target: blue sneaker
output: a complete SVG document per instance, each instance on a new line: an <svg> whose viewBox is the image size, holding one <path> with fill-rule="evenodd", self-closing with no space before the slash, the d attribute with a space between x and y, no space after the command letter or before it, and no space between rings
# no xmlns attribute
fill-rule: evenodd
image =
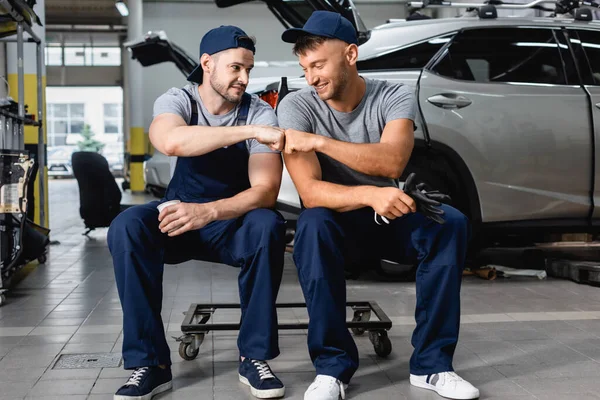
<svg viewBox="0 0 600 400"><path fill-rule="evenodd" d="M118 390L114 396L114 400L150 400L153 396L171 389L172 387L172 376L170 368L149 367L136 368L126 383Z"/></svg>
<svg viewBox="0 0 600 400"><path fill-rule="evenodd" d="M240 362L239 371L239 380L244 384L250 386L251 392L255 397L263 399L284 397L285 392L285 388L283 384L272 372L268 364L264 361L252 360L247 358Z"/></svg>

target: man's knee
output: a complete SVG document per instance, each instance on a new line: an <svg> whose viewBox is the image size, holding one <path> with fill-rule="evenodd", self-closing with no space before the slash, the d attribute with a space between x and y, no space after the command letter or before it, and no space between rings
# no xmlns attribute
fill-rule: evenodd
<svg viewBox="0 0 600 400"><path fill-rule="evenodd" d="M120 213L112 222L108 230L107 239L109 250L112 252L131 249L131 242L137 242L146 241L150 238L146 238L152 229L149 222L148 209L144 206L134 206Z"/></svg>
<svg viewBox="0 0 600 400"><path fill-rule="evenodd" d="M310 208L303 211L300 215L297 224L297 229L298 233L305 231L311 232L312 233L325 231L334 228L336 223L334 211L321 207Z"/></svg>
<svg viewBox="0 0 600 400"><path fill-rule="evenodd" d="M252 236L262 238L261 240L270 240L283 241L285 234L285 222L282 216L278 213L269 209L260 208L250 211L246 216L245 220L249 225Z"/></svg>
<svg viewBox="0 0 600 400"><path fill-rule="evenodd" d="M470 223L467 217L461 212L455 208L451 207L452 206L443 205L442 208L444 211L444 217L443 215L445 221L444 228L451 233L462 235L466 235L468 239L470 232Z"/></svg>

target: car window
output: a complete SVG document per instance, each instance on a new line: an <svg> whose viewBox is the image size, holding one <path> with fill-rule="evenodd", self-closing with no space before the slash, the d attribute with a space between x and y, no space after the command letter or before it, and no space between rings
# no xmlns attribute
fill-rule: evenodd
<svg viewBox="0 0 600 400"><path fill-rule="evenodd" d="M588 30L570 30L568 33L576 51L576 56L579 62L580 70L582 74L583 83L589 85L595 85L600 86L600 32ZM577 49L579 49L579 56L577 53Z"/></svg>
<svg viewBox="0 0 600 400"><path fill-rule="evenodd" d="M412 45L390 53L374 58L357 62L357 68L360 70L385 70L408 69L419 69L424 67L433 57L451 38L453 34L436 37L421 43Z"/></svg>
<svg viewBox="0 0 600 400"><path fill-rule="evenodd" d="M580 81L577 69L576 61L573 57L579 58L583 56L580 46L570 46L573 50L574 54L572 54L567 41L567 37L563 32L565 31L555 31L555 35L556 39L559 44L559 51L565 74L566 84L573 85L579 85Z"/></svg>
<svg viewBox="0 0 600 400"><path fill-rule="evenodd" d="M506 28L487 28L485 29L469 29L458 33L443 55L433 68L433 71L440 75L455 79L479 82L502 82L560 84L566 84L567 80L563 68L560 50L552 29Z"/></svg>

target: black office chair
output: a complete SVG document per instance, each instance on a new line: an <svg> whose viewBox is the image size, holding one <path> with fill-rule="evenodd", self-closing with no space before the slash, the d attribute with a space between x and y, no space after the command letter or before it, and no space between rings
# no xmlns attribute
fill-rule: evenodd
<svg viewBox="0 0 600 400"><path fill-rule="evenodd" d="M87 235L96 228L109 227L111 223L118 214L130 205L121 205L122 194L116 181L110 170L107 160L100 153L80 151L72 153L72 166L74 175L78 183L80 199L80 215L84 222L87 230L83 235Z"/></svg>

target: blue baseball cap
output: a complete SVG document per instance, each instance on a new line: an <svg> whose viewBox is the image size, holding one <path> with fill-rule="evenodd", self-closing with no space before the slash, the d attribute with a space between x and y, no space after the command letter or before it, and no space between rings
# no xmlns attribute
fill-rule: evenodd
<svg viewBox="0 0 600 400"><path fill-rule="evenodd" d="M255 54L255 47L253 42L243 30L235 26L223 25L207 32L202 38L199 49L200 57L205 53L211 55L228 49L241 47L250 50ZM188 81L199 83L202 83L203 75L203 70L201 65L198 65L187 78Z"/></svg>
<svg viewBox="0 0 600 400"><path fill-rule="evenodd" d="M285 31L282 35L282 41L290 43L295 43L299 37L310 35L339 39L349 44L358 44L357 32L351 22L340 14L335 12L325 11L314 11L304 25L303 28L292 28Z"/></svg>

